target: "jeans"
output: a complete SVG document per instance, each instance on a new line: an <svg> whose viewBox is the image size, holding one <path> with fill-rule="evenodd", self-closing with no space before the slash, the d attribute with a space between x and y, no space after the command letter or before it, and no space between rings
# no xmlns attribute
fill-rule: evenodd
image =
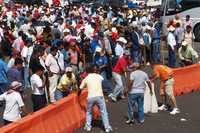
<svg viewBox="0 0 200 133"><path fill-rule="evenodd" d="M129 94L128 97L128 118L129 120L133 120L134 118L134 113L133 108L135 105L136 103L138 106L138 117L140 122L144 122L144 94L142 93L137 93L135 94Z"/></svg>
<svg viewBox="0 0 200 133"><path fill-rule="evenodd" d="M103 89L104 89L107 94L113 93L112 92L112 87L111 80L110 82L107 78L106 72L104 70L101 74L101 75L104 79L102 82Z"/></svg>
<svg viewBox="0 0 200 133"><path fill-rule="evenodd" d="M54 95L55 97L56 102L57 101L65 97L69 94L67 91L61 91L58 89L57 88Z"/></svg>
<svg viewBox="0 0 200 133"><path fill-rule="evenodd" d="M112 94L113 97L117 98L117 97L120 93L123 94L124 88L123 84L122 77L120 74L113 72L112 75L113 73L113 77L116 84L114 90Z"/></svg>
<svg viewBox="0 0 200 133"><path fill-rule="evenodd" d="M93 127L91 126L92 118L92 109L95 104L97 104L100 110L103 123L105 129L111 129L110 123L109 122L108 115L106 107L105 101L103 96L100 96L96 97L88 98L87 108L86 117L86 123L85 127L89 128Z"/></svg>
<svg viewBox="0 0 200 133"><path fill-rule="evenodd" d="M168 50L168 66L174 68L176 64L176 57L174 49L173 51L172 49L169 45Z"/></svg>
<svg viewBox="0 0 200 133"><path fill-rule="evenodd" d="M132 58L134 62L140 63L141 61L141 51L139 50L136 50L132 51Z"/></svg>
<svg viewBox="0 0 200 133"><path fill-rule="evenodd" d="M29 75L29 66L27 65L25 65L24 70L24 89L30 88Z"/></svg>
<svg viewBox="0 0 200 133"><path fill-rule="evenodd" d="M0 95L7 91L9 88L9 83L0 83Z"/></svg>
<svg viewBox="0 0 200 133"><path fill-rule="evenodd" d="M153 62L158 63L160 63L161 59L160 46L160 40L154 40L152 44L152 58Z"/></svg>

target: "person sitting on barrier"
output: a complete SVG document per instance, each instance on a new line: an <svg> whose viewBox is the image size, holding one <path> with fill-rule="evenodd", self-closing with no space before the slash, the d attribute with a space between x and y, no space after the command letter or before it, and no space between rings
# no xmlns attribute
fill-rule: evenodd
<svg viewBox="0 0 200 133"><path fill-rule="evenodd" d="M72 67L67 67L65 71L65 73L61 78L58 84L57 88L55 92L55 97L56 101L57 101L68 95L71 91L75 90L76 92L77 87L78 89L76 78L72 71L73 71Z"/></svg>
<svg viewBox="0 0 200 133"><path fill-rule="evenodd" d="M0 96L0 101L5 101L5 109L3 115L4 125L6 125L10 123L14 122L20 119L21 119L21 114L22 112L26 113L26 111L24 103L22 97L19 92L20 88L22 87L22 83L21 83L17 81L13 81L10 86L8 91L4 93L1 95Z"/></svg>
<svg viewBox="0 0 200 133"><path fill-rule="evenodd" d="M86 86L88 89L88 95L87 99L88 101L87 106L86 117L86 121L85 128L83 128L87 131L91 131L92 125L91 127L92 117L92 109L95 104L97 104L100 109L101 114L105 130L108 133L112 131L112 129L110 125L107 111L104 97L103 93L102 86L103 77L99 74L97 74L95 67L96 66L91 65L90 66L86 68L87 73L89 73L87 77L84 78L80 86L80 89L78 94L80 94L82 89L84 89Z"/></svg>
<svg viewBox="0 0 200 133"><path fill-rule="evenodd" d="M169 98L171 103L172 103L173 109L170 113L172 115L176 115L174 114L180 113L180 111L177 107L177 105L175 97L173 91L174 80L173 75L173 70L170 68L164 65L152 63L151 65L153 69L154 73L152 77L151 78L152 82L153 81L158 78L160 78L161 83L159 84L161 85L160 90L160 95L162 99L162 104L163 102L162 106L158 107L158 110L167 110L166 101L166 94Z"/></svg>
<svg viewBox="0 0 200 133"><path fill-rule="evenodd" d="M185 41L183 41L181 46L178 51L178 54L181 61L181 66L186 66L191 65L197 62L198 57L199 57L197 52L191 47L189 47L187 42Z"/></svg>

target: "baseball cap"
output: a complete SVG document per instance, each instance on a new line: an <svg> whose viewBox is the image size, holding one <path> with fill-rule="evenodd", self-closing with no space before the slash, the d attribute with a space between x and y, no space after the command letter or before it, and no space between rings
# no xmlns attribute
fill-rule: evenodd
<svg viewBox="0 0 200 133"><path fill-rule="evenodd" d="M13 81L10 86L11 88L11 89L15 90L22 86L22 83L21 83L17 81Z"/></svg>

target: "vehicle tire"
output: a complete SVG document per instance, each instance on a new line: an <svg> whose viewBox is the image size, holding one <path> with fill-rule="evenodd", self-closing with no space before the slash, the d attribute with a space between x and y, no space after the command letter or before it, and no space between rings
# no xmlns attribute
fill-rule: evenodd
<svg viewBox="0 0 200 133"><path fill-rule="evenodd" d="M193 31L195 37L195 41L200 42L200 23L196 24L193 30Z"/></svg>

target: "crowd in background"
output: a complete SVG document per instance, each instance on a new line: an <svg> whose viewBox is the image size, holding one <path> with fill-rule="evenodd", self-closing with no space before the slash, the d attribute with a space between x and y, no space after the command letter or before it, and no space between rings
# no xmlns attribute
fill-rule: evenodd
<svg viewBox="0 0 200 133"><path fill-rule="evenodd" d="M83 89L86 85L90 87L91 77L86 77L91 70L86 71L87 66L95 65L95 72L99 73L103 78L93 75L97 82L102 80L103 92L107 94L112 101L116 102L118 97L125 98L125 87L123 79L125 76L125 83L129 77L126 72L129 65L134 64L133 67L140 65L149 65L153 62L158 64L163 62L161 52L161 38L162 24L160 20L160 14L159 9L136 9L105 7L98 7L87 5L77 6L71 6L57 7L45 5L36 6L30 5L10 5L8 6L1 6L0 17L0 45L1 49L0 56L0 94L5 94L5 92L11 93L17 89L23 94L26 89L31 88L32 94L33 110L36 111L44 107L48 104L59 100L73 92L78 92L79 85ZM177 67L176 55L178 55L181 66L186 66L198 62L198 54L193 48L193 37L191 20L189 14L184 21L177 14L169 23L167 27L169 32L166 38L168 53L168 65L171 67ZM7 123L18 120L19 116L14 116L12 118L4 117ZM20 107L24 106L21 95L15 94ZM104 119L107 124L105 127L107 131L111 130L105 113ZM98 94L102 96L101 92L91 92L91 95ZM143 81L150 81L145 74ZM91 128L90 123L88 123L88 130ZM102 102L100 98L95 100ZM113 86L111 80L115 81ZM12 107L7 107L8 110ZM143 117L140 121L143 122Z"/></svg>

